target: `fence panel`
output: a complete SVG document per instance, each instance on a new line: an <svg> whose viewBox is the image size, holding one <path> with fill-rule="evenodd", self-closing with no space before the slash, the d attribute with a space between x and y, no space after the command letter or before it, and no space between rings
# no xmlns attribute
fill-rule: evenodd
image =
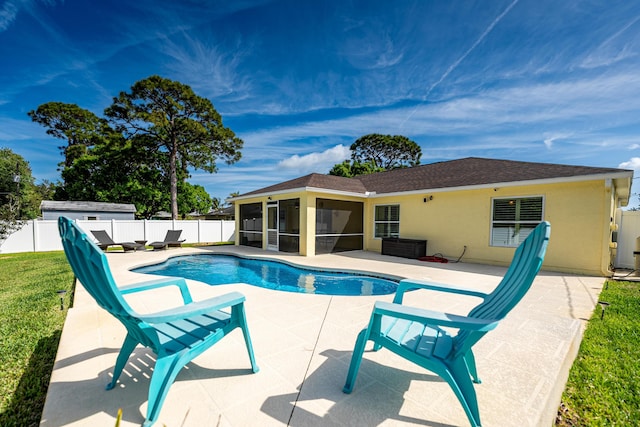
<svg viewBox="0 0 640 427"><path fill-rule="evenodd" d="M635 258L633 254L634 251L640 250L637 246L637 241L640 236L640 211L621 211L619 226L617 246L615 267L620 268L626 268L633 269L635 265Z"/></svg>
<svg viewBox="0 0 640 427"><path fill-rule="evenodd" d="M113 232L109 234L111 235L113 240L117 242L132 242L136 240L145 240L145 226L144 221L128 220L110 220L111 226Z"/></svg>
<svg viewBox="0 0 640 427"><path fill-rule="evenodd" d="M33 247L32 251L46 251L63 250L59 235L57 221L53 220L48 220L46 221L30 221L34 231L34 234L32 238ZM4 248L4 244L1 248L0 249Z"/></svg>
<svg viewBox="0 0 640 427"><path fill-rule="evenodd" d="M128 242L136 240L144 240L148 242L163 241L168 230L183 230L180 239L185 239L185 243L211 243L232 241L235 235L235 221L206 220L152 220L75 220L80 228L92 238L91 230L104 230L111 236L114 241ZM56 220L32 220L26 222L23 227L9 236L4 242L0 242L0 253L9 253L62 250Z"/></svg>

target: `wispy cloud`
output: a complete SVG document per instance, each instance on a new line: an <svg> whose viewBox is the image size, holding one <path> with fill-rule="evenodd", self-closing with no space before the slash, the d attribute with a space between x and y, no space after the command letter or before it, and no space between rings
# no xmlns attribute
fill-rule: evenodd
<svg viewBox="0 0 640 427"><path fill-rule="evenodd" d="M609 66L615 63L637 55L638 45L633 46L629 46L630 40L623 34L633 27L639 25L640 15L629 20L626 24L619 28L614 28L615 32L605 40L592 52L584 59L580 65L584 68L593 68L605 66Z"/></svg>
<svg viewBox="0 0 640 427"><path fill-rule="evenodd" d="M25 1L13 1L9 0L4 3L0 9L0 31L6 30L14 21L18 13L20 6Z"/></svg>
<svg viewBox="0 0 640 427"><path fill-rule="evenodd" d="M494 19L484 31L467 50L448 67L446 71L442 74L438 80L431 84L423 98L423 101L427 99L433 90L443 82L477 47L503 18L516 4L520 0L514 0L503 12ZM412 110L400 125L403 129L405 122L411 118L416 110Z"/></svg>
<svg viewBox="0 0 640 427"><path fill-rule="evenodd" d="M426 99L431 92L447 78L460 64L463 61L468 57L487 36L493 29L504 17L518 2L520 0L514 0L504 11L493 20L485 30L465 52L452 64L448 68L440 78L430 86L425 96Z"/></svg>
<svg viewBox="0 0 640 427"><path fill-rule="evenodd" d="M227 103L231 100L236 101L246 98L251 86L248 76L238 71L239 64L249 55L251 47L240 39L232 42L232 46L220 46L215 40L197 39L186 33L163 40L161 51L171 59L167 65L168 70L175 75L181 75L184 82L190 84L196 91L204 96L214 99L226 98Z"/></svg>

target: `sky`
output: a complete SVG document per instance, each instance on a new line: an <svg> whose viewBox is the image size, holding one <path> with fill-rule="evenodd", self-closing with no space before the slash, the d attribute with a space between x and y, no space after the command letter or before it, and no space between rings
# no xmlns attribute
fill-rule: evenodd
<svg viewBox="0 0 640 427"><path fill-rule="evenodd" d="M63 160L59 147L65 142L47 135L44 127L32 122L27 113L44 103L54 101L76 104L101 116L116 95L154 74L190 85L197 95L210 99L228 127L244 142L241 161L229 166L220 161L216 175L193 169L189 183L203 185L210 195L224 200L233 192L243 193L314 172L327 174L333 165L350 157L349 146L361 136L372 133L404 135L422 146L422 164L474 156L501 159L640 170L640 2L624 0L448 0L347 0L303 1L297 0L169 1L0 0L0 148L9 148L29 161L36 182L60 180L57 164Z"/></svg>

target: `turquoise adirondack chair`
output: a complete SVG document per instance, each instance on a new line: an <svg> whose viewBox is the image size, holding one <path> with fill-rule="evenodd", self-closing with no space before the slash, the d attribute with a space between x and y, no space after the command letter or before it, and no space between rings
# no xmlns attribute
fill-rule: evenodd
<svg viewBox="0 0 640 427"><path fill-rule="evenodd" d="M366 341L374 341L374 351L384 347L404 358L438 375L448 383L461 403L472 426L481 426L476 393L472 382L480 383L472 347L489 331L493 329L522 298L530 287L542 264L550 234L550 224L542 221L516 250L511 264L498 286L489 294L452 286L416 280L401 280L392 303L376 302L367 329L362 330L357 338L344 388L345 393L351 393L361 363ZM426 289L483 298L482 302L464 316L438 312L402 305L404 292L415 289ZM442 327L455 328L457 333L451 334Z"/></svg>
<svg viewBox="0 0 640 427"><path fill-rule="evenodd" d="M113 379L106 387L108 391L115 386L130 355L138 344L151 348L158 355L149 388L147 413L143 426L151 426L157 419L168 391L182 367L216 343L235 328L241 328L248 352L252 371L258 373L244 310L244 296L236 291L198 302L193 302L185 280L181 278L159 279L118 288L113 279L105 254L68 218L60 217L58 225L65 253L76 277L101 307L118 319L126 328L127 334L115 364ZM134 292L145 291L172 285L179 286L184 305L153 314L138 314L126 302L122 295ZM231 309L227 313L220 309Z"/></svg>

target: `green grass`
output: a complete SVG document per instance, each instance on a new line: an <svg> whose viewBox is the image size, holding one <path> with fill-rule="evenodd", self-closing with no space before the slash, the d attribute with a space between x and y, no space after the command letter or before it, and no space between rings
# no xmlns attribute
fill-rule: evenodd
<svg viewBox="0 0 640 427"><path fill-rule="evenodd" d="M587 326L577 358L572 367L563 397L557 425L562 426L628 426L640 424L640 283L610 281L600 295L600 301L610 302L601 321L601 307L597 308Z"/></svg>
<svg viewBox="0 0 640 427"><path fill-rule="evenodd" d="M73 282L73 275L63 252L0 255L0 426L35 426L39 425L51 373L67 309L72 296ZM60 298L56 291L65 289L67 293L64 297L64 310L60 310Z"/></svg>

